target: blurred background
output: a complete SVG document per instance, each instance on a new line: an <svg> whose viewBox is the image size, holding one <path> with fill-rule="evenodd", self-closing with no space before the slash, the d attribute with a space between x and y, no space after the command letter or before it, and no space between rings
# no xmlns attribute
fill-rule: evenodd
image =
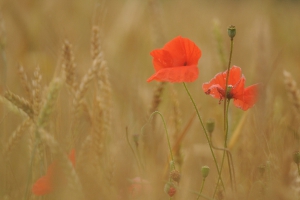
<svg viewBox="0 0 300 200"><path fill-rule="evenodd" d="M0 0L0 92L2 96L7 89L22 97L27 96L18 75L18 68L21 64L29 78L33 76L35 69L39 66L42 77L41 84L43 88L47 88L52 79L57 76L61 69L62 49L63 42L67 39L72 45L78 79L82 78L92 64L91 51L91 42L92 26L100 26L101 45L108 68L112 94L112 129L111 134L114 139L111 145L115 156L121 160L116 161L119 179L135 178L134 162L125 138L125 127L128 127L130 136L140 133L143 125L147 122L154 91L158 84L154 82L149 83L145 82L154 72L150 53L153 49L162 47L167 42L179 35L191 39L203 51L199 63L200 75L196 82L187 84L202 114L204 122L211 118L216 122L214 141L222 146L223 114L223 106L218 104L218 100L205 95L201 87L203 83L208 81L218 72L225 71L228 61L230 42L227 32L228 25L235 25L237 32L234 42L232 64L241 67L246 79L246 87L255 83L260 83L260 95L258 103L250 110L245 112L230 105L230 134L234 132L241 123L238 132L242 135L234 145L233 154L241 187L240 197L248 196L255 180L253 173L258 166L277 155L280 169L284 169L277 180L288 189L291 180L286 177L282 178L290 170L291 157L286 155L300 148L293 142L293 134L298 131L293 105L285 89L283 70L289 71L297 83L300 77L300 0L254 0L250 1L242 0L110 0L71 0L41 0ZM190 189L196 190L200 188L201 180L189 180L193 177L200 176L201 166L212 162L207 147L206 141L199 122L195 119L182 143L182 149L186 165L182 168L184 176L182 185ZM194 113L193 107L182 84L166 84L158 109L164 116L171 131L175 129L172 123L174 91L180 110L180 130L184 128ZM11 134L24 119L19 116L15 116L2 104L0 108L0 145L5 146ZM12 171L18 171L22 162L29 158L13 153ZM166 143L160 143L162 136L157 139L155 148L162 151L162 157L168 155ZM9 187L0 191L0 198L15 199L9 196L15 189ZM265 199L293 199L288 191L286 196L275 195L265 196ZM55 131L66 130L64 123L68 124L70 120L64 119L54 127ZM23 176L21 187L24 191L28 166L18 174ZM186 191L173 198L187 199L196 197ZM154 134L160 135L164 134L163 126L157 117L159 127ZM160 193L152 199L167 199ZM65 101L58 101L59 109L65 105ZM97 199L97 195L91 195L89 199ZM124 180L117 188L126 185ZM14 198L23 197L21 193ZM1 168L3 177L6 172ZM245 122L240 121L244 116ZM80 144L76 148L80 151ZM206 194L210 196L211 190ZM129 178L123 171L128 173ZM275 189L274 185L269 187ZM132 161L124 164L128 160Z"/></svg>

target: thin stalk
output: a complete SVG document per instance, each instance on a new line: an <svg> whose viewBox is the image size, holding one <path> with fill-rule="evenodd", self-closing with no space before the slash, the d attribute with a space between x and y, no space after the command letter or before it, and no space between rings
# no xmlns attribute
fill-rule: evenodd
<svg viewBox="0 0 300 200"><path fill-rule="evenodd" d="M227 147L226 149L224 148L215 147L212 142L212 138L210 138L211 140L211 142L213 149L218 150L220 150L226 152L229 159L228 158L229 171L231 175L232 173L232 180L231 180L234 184L233 183L235 190L236 188L236 183L235 174L235 170L234 168L232 155L229 149ZM215 191L216 193L216 190Z"/></svg>
<svg viewBox="0 0 300 200"><path fill-rule="evenodd" d="M29 186L31 181L32 171L34 159L38 144L39 140L40 137L39 137L38 130L35 130L35 134L36 138L39 138L37 139L35 141L34 146L31 154L30 165L30 169L28 175L26 187L24 198L24 200L27 200L28 199L29 191Z"/></svg>
<svg viewBox="0 0 300 200"><path fill-rule="evenodd" d="M225 135L224 144L224 149L228 148L227 147L228 131L228 111L230 99L227 99L227 95L229 91L228 84L229 80L230 68L232 58L233 46L233 37L231 37L230 50L229 60L227 69L226 78L225 90L224 105L224 131ZM222 160L221 164L219 177L218 182L220 181L223 167L224 163L225 155L225 150L223 153ZM217 183L213 197L215 197L218 185ZM230 179L232 180L232 175L230 171ZM229 159L229 157L226 158ZM232 181L231 183L232 186Z"/></svg>
<svg viewBox="0 0 300 200"><path fill-rule="evenodd" d="M214 153L212 147L210 139L205 127L202 119L199 112L197 107L185 83L183 81L183 84L185 88L186 92L187 90L188 95L190 98L195 109L199 120L204 132L209 145L210 150L212 155L218 172L219 178L220 181L221 179L221 183L224 189L225 191L225 189L222 178L221 177L221 172L218 166L218 164Z"/></svg>
<svg viewBox="0 0 300 200"><path fill-rule="evenodd" d="M300 168L299 164L297 164L298 169L298 173L300 177Z"/></svg>
<svg viewBox="0 0 300 200"><path fill-rule="evenodd" d="M199 200L200 196L202 193L204 187L205 181L207 179L203 178L201 188L199 192L199 194L197 198L197 200Z"/></svg>
<svg viewBox="0 0 300 200"><path fill-rule="evenodd" d="M140 161L137 156L129 140L128 135L128 127L126 127L126 139L129 146L134 156L138 166L140 173L141 171L141 166Z"/></svg>
<svg viewBox="0 0 300 200"><path fill-rule="evenodd" d="M167 138L168 145L170 153L170 156L173 163L174 163L174 159L171 146L169 137L167 128L166 123L163 116L162 115L159 111L154 111L150 116L148 121L142 128L143 131L144 126L148 123L153 116L154 114L158 114L161 118L163 122L164 127L166 136ZM173 166L173 169L175 169L175 163Z"/></svg>

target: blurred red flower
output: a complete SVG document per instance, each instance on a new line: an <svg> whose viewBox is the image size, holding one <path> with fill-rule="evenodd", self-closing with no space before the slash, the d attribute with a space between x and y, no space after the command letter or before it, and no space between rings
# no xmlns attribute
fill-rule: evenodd
<svg viewBox="0 0 300 200"><path fill-rule="evenodd" d="M213 97L219 99L220 101L225 98L230 99L234 99L234 105L241 109L245 111L250 108L254 105L257 99L257 84L252 85L246 88L244 88L245 80L245 78L241 71L241 68L236 66L232 66L230 70L228 82L228 88L227 95L225 95L226 91L226 83L227 69L224 73L219 73L209 82L203 84L202 87L205 93L212 96Z"/></svg>
<svg viewBox="0 0 300 200"><path fill-rule="evenodd" d="M135 178L130 180L131 184L128 189L131 197L139 197L146 193L150 193L151 189L151 187L150 183L146 180L142 179L139 177L135 177Z"/></svg>
<svg viewBox="0 0 300 200"><path fill-rule="evenodd" d="M198 76L199 72L197 65L198 65L198 61L201 56L201 50L189 39L178 36L169 42L161 49L153 50L150 54L153 58L153 63L155 70L155 74L148 78L147 83L153 80L165 82L192 82L196 80Z"/></svg>
<svg viewBox="0 0 300 200"><path fill-rule="evenodd" d="M37 180L34 184L32 188L32 193L38 196L39 196L51 193L54 189L53 185L54 179L54 174L57 170L57 164L58 163L54 162L48 167L46 174ZM72 149L69 155L69 158L73 165L74 168L75 166L75 149Z"/></svg>

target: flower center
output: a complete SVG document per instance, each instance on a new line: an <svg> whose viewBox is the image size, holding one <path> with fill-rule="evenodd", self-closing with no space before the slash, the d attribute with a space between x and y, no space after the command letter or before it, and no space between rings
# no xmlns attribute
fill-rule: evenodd
<svg viewBox="0 0 300 200"><path fill-rule="evenodd" d="M233 87L232 85L228 85L227 87L226 94L226 98L230 99L233 97L233 93L232 95L231 91Z"/></svg>

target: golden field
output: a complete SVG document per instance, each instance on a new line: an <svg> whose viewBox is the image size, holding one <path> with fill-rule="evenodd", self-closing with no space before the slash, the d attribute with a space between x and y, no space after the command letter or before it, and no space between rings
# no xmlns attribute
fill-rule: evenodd
<svg viewBox="0 0 300 200"><path fill-rule="evenodd" d="M152 200L168 199L181 200L197 199L203 180L200 167L209 166L211 171L206 179L200 199L254 199L291 200L300 198L300 176L293 158L299 149L300 77L300 2L296 0L237 1L233 0L216 1L194 0L101 0L71 1L1 0L0 5L0 200L29 199L48 200L52 199L121 200L147 199ZM194 106L181 83L145 82L154 72L150 52L154 49L161 48L165 43L180 35L193 41L203 51L198 65L200 73L197 80L187 85L205 123L212 119L216 125L211 137L215 146L222 148L224 140L223 105L203 92L202 84L209 81L216 73L225 71L228 64L230 45L227 29L229 25L235 25L237 32L234 40L232 64L241 67L246 78L246 86L259 83L258 100L254 107L246 111L236 108L231 101L229 109L229 131L228 148L232 155L236 181L235 188L232 188L226 160L222 174L224 189L220 186L216 189L218 174L201 124L196 116ZM163 190L169 180L170 164L170 153L162 118L165 121L174 155L176 168L180 174L180 182L175 184L177 193L171 197ZM51 163L55 163L58 172L53 175L53 191L43 195L35 195L31 190L38 179L46 175ZM67 156L74 148L76 160L74 167ZM219 166L222 158L222 151L214 150ZM136 183L137 177L144 181Z"/></svg>

